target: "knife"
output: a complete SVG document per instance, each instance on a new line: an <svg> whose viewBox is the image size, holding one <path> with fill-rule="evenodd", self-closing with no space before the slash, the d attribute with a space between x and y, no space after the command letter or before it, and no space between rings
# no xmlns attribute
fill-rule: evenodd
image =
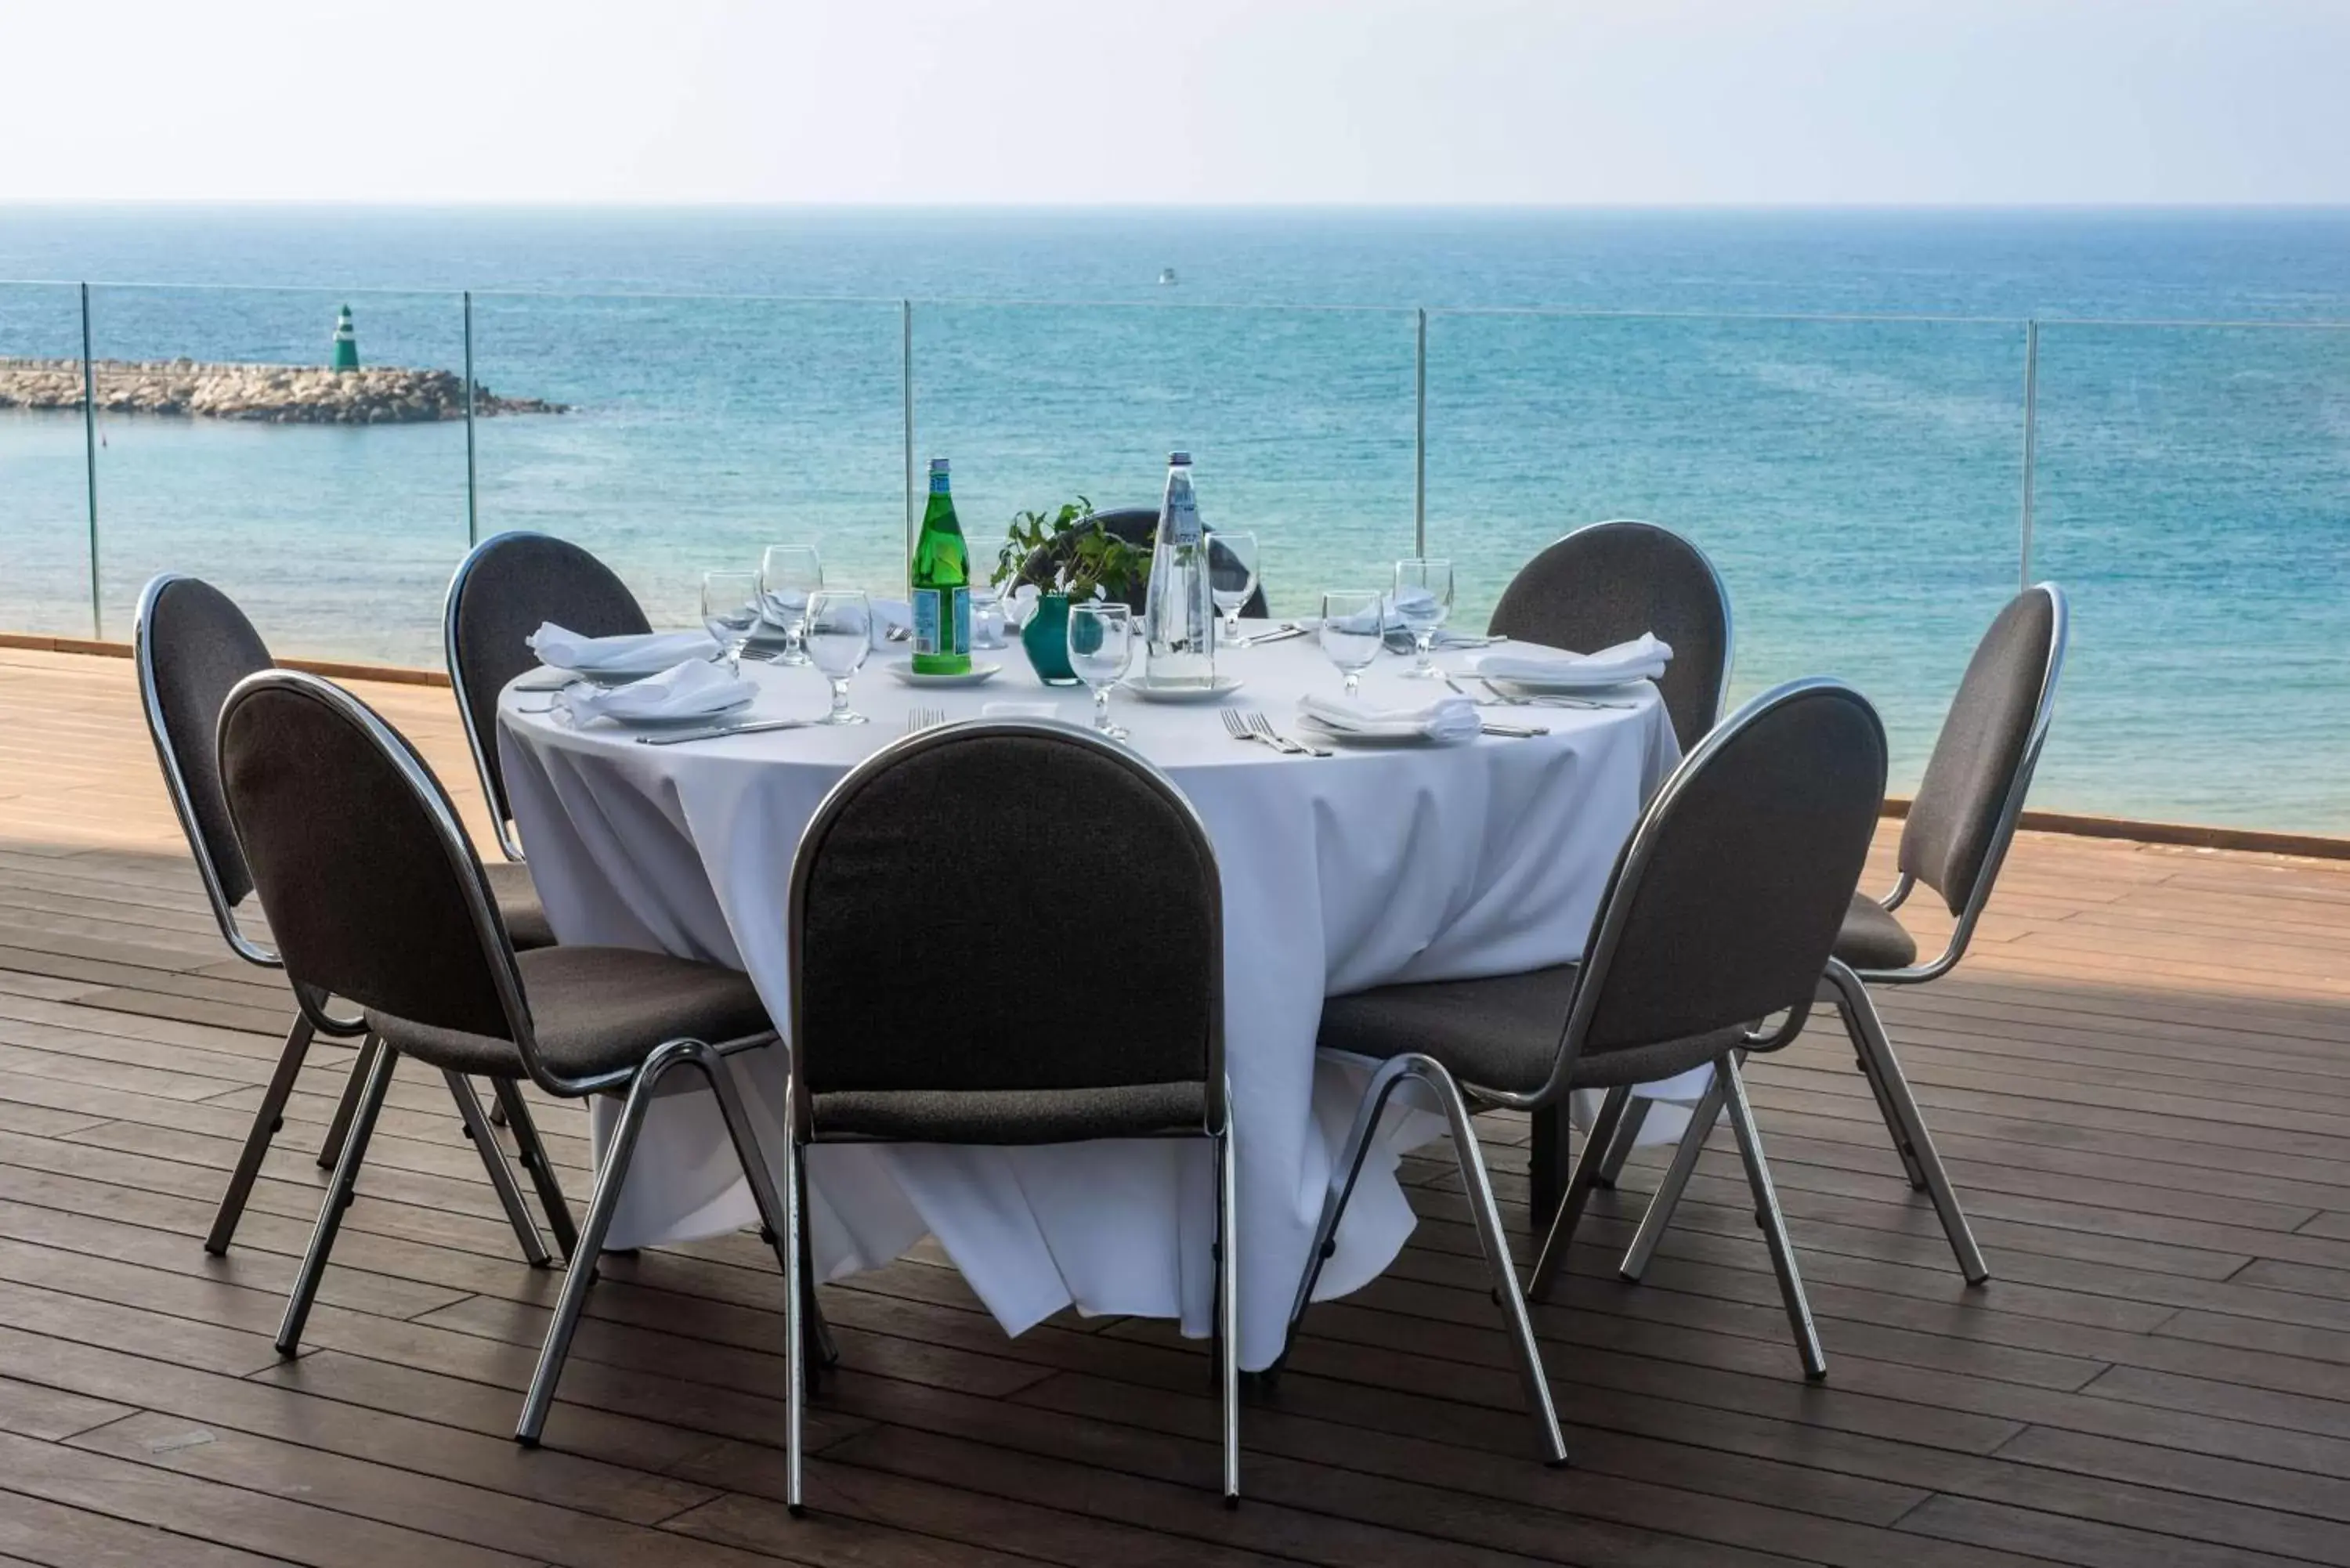
<svg viewBox="0 0 2350 1568"><path fill-rule="evenodd" d="M817 721L803 719L784 719L711 727L654 734L639 734L634 737L638 744L666 745L695 741L813 726Z"/></svg>

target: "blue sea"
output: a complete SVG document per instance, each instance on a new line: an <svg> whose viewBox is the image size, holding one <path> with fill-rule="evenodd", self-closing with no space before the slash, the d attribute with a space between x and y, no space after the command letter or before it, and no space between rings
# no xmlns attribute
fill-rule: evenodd
<svg viewBox="0 0 2350 1568"><path fill-rule="evenodd" d="M1423 452L1425 551L1457 562L1463 621L1480 622L1517 564L1577 523L1627 514L1671 524L1714 555L1736 603L1738 694L1813 671L1848 677L1879 701L1895 740L1897 788L1913 784L1975 635L2024 576L2059 580L2074 600L2074 645L2038 805L2169 819L2350 832L2350 212L1784 212L554 210L0 208L0 357L78 355L85 279L99 357L323 362L338 306L350 304L368 361L461 368L470 289L475 373L492 390L576 404L573 413L478 422L470 526L559 531L605 554L667 621L688 622L702 569L751 564L766 543L817 541L835 577L889 587L902 573L910 389L915 458L951 455L964 527L984 556L1013 511L1084 495L1099 504L1155 504L1169 448L1190 449L1209 524L1259 531L1274 608L1303 612L1324 587L1378 584L1414 543ZM463 427L287 428L122 416L99 421L98 625L125 637L140 584L167 566L220 581L284 652L435 663L441 589L470 535ZM85 451L78 415L0 414L0 628L88 635L93 624ZM2025 319L2040 321L2029 558L2024 524Z"/></svg>

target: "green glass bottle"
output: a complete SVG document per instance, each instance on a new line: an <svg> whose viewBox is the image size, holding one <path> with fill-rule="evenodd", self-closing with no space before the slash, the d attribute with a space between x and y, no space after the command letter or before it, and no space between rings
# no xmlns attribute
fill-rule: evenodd
<svg viewBox="0 0 2350 1568"><path fill-rule="evenodd" d="M913 641L911 670L918 674L965 674L972 669L969 552L950 495L948 459L939 458L931 461L929 498L915 547L910 576Z"/></svg>

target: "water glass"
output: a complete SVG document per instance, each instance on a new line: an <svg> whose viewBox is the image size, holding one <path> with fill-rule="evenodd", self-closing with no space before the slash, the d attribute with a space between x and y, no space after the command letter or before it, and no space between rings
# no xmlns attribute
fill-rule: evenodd
<svg viewBox="0 0 2350 1568"><path fill-rule="evenodd" d="M1454 576L1451 562L1439 559L1407 559L1397 562L1394 573L1394 601L1397 616L1413 639L1416 659L1408 677L1427 680L1442 680L1444 674L1432 664L1432 650L1437 635L1450 615L1454 600Z"/></svg>
<svg viewBox="0 0 2350 1568"><path fill-rule="evenodd" d="M830 710L820 722L832 724L863 724L868 720L848 707L849 680L866 661L870 652L873 616L869 598L861 589L820 589L810 596L806 609L806 643L810 660L830 681L832 699Z"/></svg>
<svg viewBox="0 0 2350 1568"><path fill-rule="evenodd" d="M810 662L804 648L807 597L823 587L823 574L817 549L808 545L775 545L764 551L760 571L761 601L767 618L785 630L785 647L775 662L797 666Z"/></svg>
<svg viewBox="0 0 2350 1568"><path fill-rule="evenodd" d="M1377 590L1328 590L1322 595L1318 640L1324 654L1342 672L1346 695L1350 698L1359 695L1359 673L1374 660L1383 643L1384 596Z"/></svg>
<svg viewBox="0 0 2350 1568"><path fill-rule="evenodd" d="M1224 643L1234 646L1240 641L1239 623L1241 613L1260 581L1260 548L1258 537L1253 532L1218 532L1210 535L1210 566L1212 600L1224 618Z"/></svg>
<svg viewBox="0 0 2350 1568"><path fill-rule="evenodd" d="M1091 691L1094 701L1094 727L1097 732L1112 740L1127 740L1128 732L1110 722L1108 702L1109 688L1128 673L1132 660L1132 616L1128 605L1111 601L1091 601L1069 607L1066 637L1070 668Z"/></svg>
<svg viewBox="0 0 2350 1568"><path fill-rule="evenodd" d="M703 573L702 583L702 618L703 626L719 644L733 673L739 677L741 654L761 621L759 575L745 571L712 571Z"/></svg>

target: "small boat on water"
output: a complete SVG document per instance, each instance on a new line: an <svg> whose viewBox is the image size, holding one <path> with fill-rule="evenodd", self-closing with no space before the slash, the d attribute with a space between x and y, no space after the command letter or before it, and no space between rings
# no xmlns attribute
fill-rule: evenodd
<svg viewBox="0 0 2350 1568"><path fill-rule="evenodd" d="M1175 270L1171 267L1162 267L1157 281L1161 286L1174 286L1179 282Z"/></svg>

